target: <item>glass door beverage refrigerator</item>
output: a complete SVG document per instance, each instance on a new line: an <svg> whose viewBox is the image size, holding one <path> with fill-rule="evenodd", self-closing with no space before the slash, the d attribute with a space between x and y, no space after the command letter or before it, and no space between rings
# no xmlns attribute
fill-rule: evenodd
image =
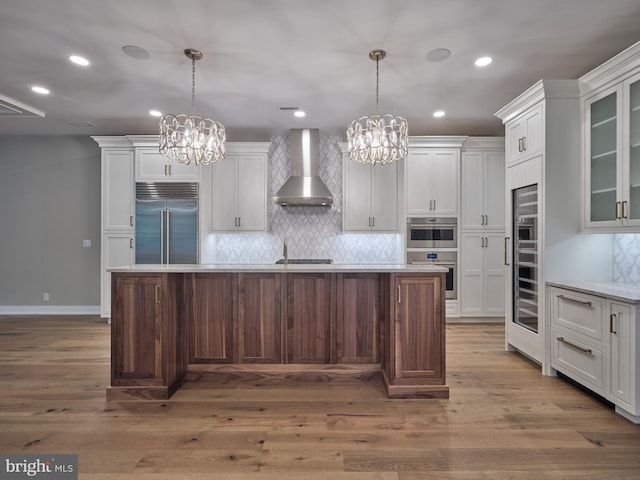
<svg viewBox="0 0 640 480"><path fill-rule="evenodd" d="M507 349L519 351L537 362L542 362L543 351L542 334L544 284L540 266L541 248L540 210L539 206L540 184L529 175L524 178L514 174L509 185L507 196L509 230L505 239L505 260L507 279L506 329L505 333Z"/></svg>

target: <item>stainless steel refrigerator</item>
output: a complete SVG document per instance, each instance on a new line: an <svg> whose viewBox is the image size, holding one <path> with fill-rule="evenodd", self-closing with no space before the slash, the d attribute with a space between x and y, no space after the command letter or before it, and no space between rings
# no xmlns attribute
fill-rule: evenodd
<svg viewBox="0 0 640 480"><path fill-rule="evenodd" d="M136 183L136 217L135 264L194 264L198 262L198 185L190 183Z"/></svg>

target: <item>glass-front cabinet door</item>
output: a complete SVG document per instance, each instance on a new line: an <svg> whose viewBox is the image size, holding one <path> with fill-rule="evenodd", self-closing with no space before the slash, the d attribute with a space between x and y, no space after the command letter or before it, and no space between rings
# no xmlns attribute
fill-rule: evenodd
<svg viewBox="0 0 640 480"><path fill-rule="evenodd" d="M640 73L615 87L609 89L586 100L584 105L585 123L585 137L584 141L586 176L585 191L586 195L585 228L605 228L611 231L626 231L630 228L640 233Z"/></svg>
<svg viewBox="0 0 640 480"><path fill-rule="evenodd" d="M590 103L588 111L589 120L588 125L590 136L588 144L589 153L590 171L590 222L608 222L617 223L621 215L621 206L619 202L618 187L618 176L620 172L618 166L618 108L617 103L619 96L617 90L598 97Z"/></svg>
<svg viewBox="0 0 640 480"><path fill-rule="evenodd" d="M628 205L623 202L624 212L622 212L623 219L628 220L634 223L639 223L640 217L640 74L625 82L624 88L624 92L627 93L628 103L626 112L628 121L624 123L623 133L623 137L628 143L627 148L623 157L625 169L629 172L627 184L628 192L625 192L625 197L628 198Z"/></svg>

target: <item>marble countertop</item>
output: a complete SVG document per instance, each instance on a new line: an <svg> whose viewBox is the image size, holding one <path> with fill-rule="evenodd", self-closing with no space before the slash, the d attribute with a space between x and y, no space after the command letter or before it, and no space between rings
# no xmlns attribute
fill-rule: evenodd
<svg viewBox="0 0 640 480"><path fill-rule="evenodd" d="M616 300L633 303L640 303L640 287L634 285L612 282L575 281L548 281L546 285L561 287L588 294L602 296Z"/></svg>
<svg viewBox="0 0 640 480"><path fill-rule="evenodd" d="M277 273L291 272L302 273L365 273L369 272L384 273L446 273L449 269L435 265L378 264L337 264L332 264L208 264L182 264L154 265L138 264L109 268L108 272L129 273L234 273L254 272Z"/></svg>

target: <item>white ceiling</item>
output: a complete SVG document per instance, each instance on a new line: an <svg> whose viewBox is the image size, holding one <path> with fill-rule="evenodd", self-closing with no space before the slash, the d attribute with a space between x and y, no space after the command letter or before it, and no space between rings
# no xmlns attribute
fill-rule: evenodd
<svg viewBox="0 0 640 480"><path fill-rule="evenodd" d="M196 112L224 123L229 140L264 139L297 127L319 128L327 134L343 135L350 120L375 112L375 63L367 57L370 49L385 48L388 57L380 63L380 112L406 116L411 135L502 135L503 127L493 113L539 79L577 78L640 39L640 0L135 0L3 0L0 9L0 95L46 113L45 118L0 118L0 134L53 134L108 135L157 133L158 120L148 115L150 108L167 113L189 113L191 108L191 64L182 51L188 47L201 49L205 57L196 64ZM451 58L439 64L424 60L427 52L440 46L452 50ZM123 54L123 45L135 45L150 51L150 59L138 60ZM89 58L91 67L80 68L66 60L73 53ZM295 105L308 113L302 121L278 108ZM493 64L481 70L472 61L484 54L494 57ZM30 92L34 83L52 90L46 98ZM431 117L436 108L448 113L441 120ZM96 126L73 126L69 122L90 122Z"/></svg>

